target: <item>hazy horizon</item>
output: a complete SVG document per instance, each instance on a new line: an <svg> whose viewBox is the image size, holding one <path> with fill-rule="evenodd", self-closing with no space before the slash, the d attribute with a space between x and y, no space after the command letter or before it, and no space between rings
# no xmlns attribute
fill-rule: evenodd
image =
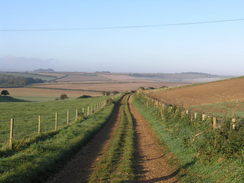
<svg viewBox="0 0 244 183"><path fill-rule="evenodd" d="M71 1L67 2L55 0L51 1L44 0L40 2L24 0L20 1L14 0L2 2L0 9L0 71L28 71L43 68L51 68L58 71L71 71L90 72L101 71L147 73L165 73L198 72L222 75L244 75L243 49L244 45L244 21L228 22L194 25L161 27L109 29L89 29L69 31L28 31L28 29L51 29L99 27L124 26L133 26L208 21L234 19L244 19L244 2L239 0L228 1L224 0L198 2L194 1L174 1L169 2L161 1L131 1L127 0L119 2L111 1Z"/></svg>
<svg viewBox="0 0 244 183"><path fill-rule="evenodd" d="M169 72L165 71L166 72L161 72L153 71L155 72L145 71L128 71L122 70L118 71L110 70L101 70L103 69L97 70L92 70L72 69L62 69L62 65L61 67L55 67L55 60L53 59L47 59L33 58L17 57L13 57L7 56L9 57L0 57L0 64L3 66L0 68L0 72L32 72L39 69L52 69L56 72L92 72L90 73L97 72L102 72L107 71L113 73L145 73L150 74L150 73L154 74L161 73L168 74L185 73L189 73L193 72L200 73L215 75L224 76L241 76L241 74L221 73L217 73L205 71L188 70L176 71ZM26 63L22 64L17 68L14 66L17 64L22 60ZM5 59L6 60L10 63L6 65L3 63Z"/></svg>

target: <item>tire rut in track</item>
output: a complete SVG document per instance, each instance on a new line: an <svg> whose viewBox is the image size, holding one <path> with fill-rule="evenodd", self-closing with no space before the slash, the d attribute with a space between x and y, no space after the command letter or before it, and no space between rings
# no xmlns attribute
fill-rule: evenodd
<svg viewBox="0 0 244 183"><path fill-rule="evenodd" d="M132 97L129 101L130 110L134 119L135 124L136 144L136 160L137 182L142 183L161 183L159 182L168 183L174 183L178 182L176 177L177 171L170 166L167 161L166 157L164 157L164 152L161 145L160 146L159 141L152 130L149 124L137 110L132 103Z"/></svg>
<svg viewBox="0 0 244 183"><path fill-rule="evenodd" d="M62 170L55 175L46 182L47 183L79 183L86 182L94 167L94 166L101 156L107 151L109 142L113 135L116 128L117 128L118 124L119 113L120 103L119 103L115 105L115 108L112 115L110 119L94 137L67 163Z"/></svg>

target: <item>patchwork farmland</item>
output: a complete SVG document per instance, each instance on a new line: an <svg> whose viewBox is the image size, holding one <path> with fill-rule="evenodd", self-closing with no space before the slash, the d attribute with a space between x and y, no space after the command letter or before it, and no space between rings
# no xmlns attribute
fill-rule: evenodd
<svg viewBox="0 0 244 183"><path fill-rule="evenodd" d="M238 183L243 180L243 149L244 135L243 126L239 125L234 128L228 124L228 119L221 127L213 128L212 118L191 117L196 111L216 115L210 106L214 106L222 116L226 115L226 111L234 111L241 115L244 89L241 84L244 80L240 78L201 84L187 85L181 82L170 82L156 81L149 79L137 79L130 75L116 74L113 79L112 74L62 73L52 73L53 80L40 84L35 84L21 88L1 88L8 90L12 96L1 96L0 103L0 182L23 182L27 183L36 182L56 183L77 182L172 182L200 183L211 182ZM54 100L63 93L67 94L70 99L60 100ZM111 92L116 90L120 93L102 97L104 91ZM181 107L190 110L186 114ZM38 73L38 75L48 75L48 73ZM84 95L89 98L79 98ZM224 108L218 108L219 104Z"/></svg>
<svg viewBox="0 0 244 183"><path fill-rule="evenodd" d="M147 0L95 1L62 1L54 0L28 1L12 0L0 2L0 183L244 183L244 50L244 1L239 0L233 1L151 1Z"/></svg>

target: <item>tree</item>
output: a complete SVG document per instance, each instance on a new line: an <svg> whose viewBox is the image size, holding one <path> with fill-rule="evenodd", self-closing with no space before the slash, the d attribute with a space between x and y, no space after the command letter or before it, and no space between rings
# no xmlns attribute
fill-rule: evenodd
<svg viewBox="0 0 244 183"><path fill-rule="evenodd" d="M68 98L67 94L61 94L60 97L61 100L67 99Z"/></svg>
<svg viewBox="0 0 244 183"><path fill-rule="evenodd" d="M103 96L109 96L111 93L107 91L104 91L102 92Z"/></svg>
<svg viewBox="0 0 244 183"><path fill-rule="evenodd" d="M9 90L2 90L1 93L2 96L6 96L11 94L7 91Z"/></svg>

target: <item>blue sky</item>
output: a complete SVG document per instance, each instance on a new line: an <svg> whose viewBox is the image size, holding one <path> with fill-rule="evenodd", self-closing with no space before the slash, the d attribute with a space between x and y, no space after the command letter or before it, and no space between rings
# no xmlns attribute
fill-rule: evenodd
<svg viewBox="0 0 244 183"><path fill-rule="evenodd" d="M51 67L57 70L80 71L95 71L108 70L116 72L182 72L191 71L221 74L233 74L244 75L244 21L223 23L181 26L162 27L139 29L92 30L57 32L0 32L0 70L24 70L40 67ZM244 18L244 1L238 0L201 0L197 1L189 0L119 0L85 0L44 0L40 1L26 0L0 0L0 29L21 29L89 27L154 24L175 23L240 18ZM29 61L33 58L33 62Z"/></svg>

